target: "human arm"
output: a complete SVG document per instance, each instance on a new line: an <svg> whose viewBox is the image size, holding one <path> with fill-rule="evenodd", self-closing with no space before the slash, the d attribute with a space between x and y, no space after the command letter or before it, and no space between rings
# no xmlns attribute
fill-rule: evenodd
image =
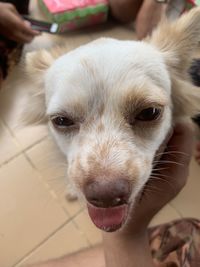
<svg viewBox="0 0 200 267"><path fill-rule="evenodd" d="M138 200L138 204L132 212L131 218L127 226L123 230L112 233L103 233L106 264L107 267L152 267L154 266L150 251L147 230L149 223L155 214L165 205L177 195L186 183L189 171L189 163L191 158L193 145L192 131L187 125L178 125L175 129L173 134L167 145L165 152L160 160L160 164L155 167L161 169L154 174L158 179L150 179L146 185L140 199ZM154 188L154 190L148 190Z"/></svg>
<svg viewBox="0 0 200 267"><path fill-rule="evenodd" d="M135 28L138 39L142 39L146 37L149 33L150 35L152 31L157 25L165 14L166 13L167 5L167 4L162 3L158 3L154 0L144 0L137 15L135 23Z"/></svg>

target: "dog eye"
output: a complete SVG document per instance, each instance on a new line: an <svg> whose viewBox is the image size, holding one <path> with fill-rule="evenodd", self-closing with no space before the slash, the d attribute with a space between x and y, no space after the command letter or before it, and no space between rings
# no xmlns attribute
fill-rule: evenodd
<svg viewBox="0 0 200 267"><path fill-rule="evenodd" d="M61 129L66 128L72 126L74 126L75 122L74 124L74 121L66 117L62 116L59 116L52 119L53 126L54 125L56 127Z"/></svg>
<svg viewBox="0 0 200 267"><path fill-rule="evenodd" d="M161 113L161 109L153 107L149 107L151 108L147 108L141 111L135 118L136 120L143 121L151 121L155 120L159 118Z"/></svg>

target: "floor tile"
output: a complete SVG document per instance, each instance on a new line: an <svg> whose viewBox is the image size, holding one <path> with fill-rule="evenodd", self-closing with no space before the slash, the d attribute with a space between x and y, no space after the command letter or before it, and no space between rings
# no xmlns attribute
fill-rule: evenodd
<svg viewBox="0 0 200 267"><path fill-rule="evenodd" d="M7 161L16 155L20 153L20 148L16 141L5 126L1 120L0 121L0 165Z"/></svg>
<svg viewBox="0 0 200 267"><path fill-rule="evenodd" d="M71 217L78 213L82 209L82 205L77 201L68 201L66 197L67 191L66 171L67 167L66 165L66 161L64 157L59 150L57 146L50 137L43 141L27 151L26 153L34 165L41 174L45 182L50 186L51 190L53 190L55 194L66 211Z"/></svg>
<svg viewBox="0 0 200 267"><path fill-rule="evenodd" d="M70 222L57 232L51 237L41 246L39 247L31 254L19 264L15 267L19 267L27 265L25 264L30 264L51 259L54 259L76 251L78 251L89 246L89 245L86 239L80 231L78 231L76 227Z"/></svg>
<svg viewBox="0 0 200 267"><path fill-rule="evenodd" d="M114 25L113 26L112 23L109 25L104 25L97 27L96 31L94 30L93 32L91 29L90 35L93 40L96 39L103 37L120 39L121 40L132 40L136 39L136 35L134 31L133 26L123 26L125 27L118 25L119 26Z"/></svg>
<svg viewBox="0 0 200 267"><path fill-rule="evenodd" d="M23 150L31 146L39 141L49 134L46 125L34 125L27 126L22 124L23 116L26 112L26 108L29 108L30 103L27 97L28 96L26 92L29 89L23 84L13 83L20 77L18 76L22 75L17 67L13 72L9 79L11 80L10 83L8 79L7 83L3 89L0 96L0 113L2 118L4 122L10 130L15 137L20 146L20 149Z"/></svg>
<svg viewBox="0 0 200 267"><path fill-rule="evenodd" d="M24 157L25 156L20 156L3 166L0 170L0 195L1 199L0 204L0 251L5 253L0 253L0 262L2 267L10 267L15 263L22 258L39 244L53 232L69 219L68 217L50 194L48 190L40 180L36 172L32 168Z"/></svg>
<svg viewBox="0 0 200 267"><path fill-rule="evenodd" d="M48 136L48 130L46 125L39 125L35 126L30 126L22 128L19 130L14 131L14 134L22 150L25 150L30 147L44 139L44 138Z"/></svg>
<svg viewBox="0 0 200 267"><path fill-rule="evenodd" d="M69 215L70 217L74 217L77 214L82 210L84 209L84 204L82 204L79 200L75 200L71 201L66 199L66 198L67 197L63 198L62 203L62 205Z"/></svg>
<svg viewBox="0 0 200 267"><path fill-rule="evenodd" d="M173 220L180 219L181 217L179 213L171 206L169 205L171 204L167 204L153 219L150 224L150 226L153 226L169 222Z"/></svg>
<svg viewBox="0 0 200 267"><path fill-rule="evenodd" d="M84 233L87 239L88 241L89 239L90 244L94 245L100 243L102 240L101 231L95 227L90 218L89 217L87 210L83 210L74 220L74 221L78 227L79 230L83 233Z"/></svg>
<svg viewBox="0 0 200 267"><path fill-rule="evenodd" d="M24 77L21 75L25 75L21 71L19 66L16 66L11 73L4 84L2 89L0 92L0 113L6 124L12 129L16 129L20 126L19 121L21 117L22 112L26 109L26 104L27 106L25 95L28 89L26 83L20 81L20 77Z"/></svg>
<svg viewBox="0 0 200 267"><path fill-rule="evenodd" d="M183 217L192 217L199 218L200 220L200 196L199 192L200 188L200 166L196 163L197 162L193 159L190 166L190 173L189 178L187 184L180 194L173 200L171 204Z"/></svg>

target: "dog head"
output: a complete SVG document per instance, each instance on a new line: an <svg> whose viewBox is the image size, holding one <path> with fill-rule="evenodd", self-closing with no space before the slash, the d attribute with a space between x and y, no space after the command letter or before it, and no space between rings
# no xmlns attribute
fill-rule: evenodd
<svg viewBox="0 0 200 267"><path fill-rule="evenodd" d="M47 118L49 122L50 129L61 151L65 154L68 165L67 174L68 178L71 183L87 201L90 217L98 228L108 231L118 230L127 220L129 208L134 205L136 198L150 176L156 151L165 139L175 120L193 115L197 112L200 99L200 90L189 83L187 72L193 53L197 47L200 40L200 9L195 9L172 24L165 22L155 31L150 39L142 42L130 41L120 41L112 39L100 39L76 49L66 54L57 50L33 52L27 55L27 71L35 86L35 101L31 104L32 110L28 117L30 121Z"/></svg>

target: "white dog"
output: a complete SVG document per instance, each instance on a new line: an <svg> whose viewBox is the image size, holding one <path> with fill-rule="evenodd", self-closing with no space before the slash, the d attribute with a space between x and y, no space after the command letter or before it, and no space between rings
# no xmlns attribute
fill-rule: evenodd
<svg viewBox="0 0 200 267"><path fill-rule="evenodd" d="M197 48L200 40L200 8L196 8L173 23L163 22L148 41L122 41L111 39L100 39L67 53L63 49L55 48L50 51L41 51L28 53L26 66L31 82L35 84L31 106L31 112L26 115L31 122L47 118L51 132L61 150L65 154L68 165L67 178L73 186L86 200L91 219L98 228L108 231L115 231L127 222L129 211L134 205L136 198L151 175L155 154L167 135L175 120L192 116L199 110L200 98L200 89L191 85L187 72L194 52Z"/></svg>

